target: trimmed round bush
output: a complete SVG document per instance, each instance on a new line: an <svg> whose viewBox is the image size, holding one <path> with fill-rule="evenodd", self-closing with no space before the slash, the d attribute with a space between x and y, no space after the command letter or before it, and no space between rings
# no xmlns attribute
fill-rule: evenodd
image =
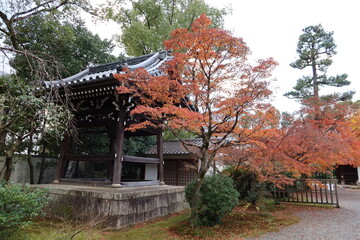
<svg viewBox="0 0 360 240"><path fill-rule="evenodd" d="M230 177L223 175L218 174L214 175L205 177L200 192L200 199L199 218L197 221L197 225L208 226L213 226L217 224L221 223L221 219L227 214L231 212L234 207L238 204L238 200L239 194L234 187L233 181ZM186 199L191 205L194 191L195 187L195 181L191 181L186 187L185 193Z"/></svg>

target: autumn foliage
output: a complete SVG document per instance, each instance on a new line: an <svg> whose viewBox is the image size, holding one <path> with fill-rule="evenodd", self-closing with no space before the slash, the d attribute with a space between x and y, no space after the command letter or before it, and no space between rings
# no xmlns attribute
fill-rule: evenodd
<svg viewBox="0 0 360 240"><path fill-rule="evenodd" d="M166 49L173 51L173 59L167 63L163 70L163 75L155 77L150 75L143 68L132 72L127 69L125 74L117 74L113 76L120 81L121 85L117 90L122 95L130 95L138 99L139 103L131 112L131 114L140 114L147 117L146 121L133 124L130 129L134 130L149 126L160 126L169 129L176 136L179 131L185 131L190 132L202 139L202 144L191 149L197 147L197 151L192 151L198 158L201 163L192 201L192 223L195 224L199 200L199 192L203 179L213 160L221 150L229 144L229 140L243 115L255 111L267 108L269 106L263 102L271 93L266 80L277 63L272 59L259 60L255 66L250 65L247 60L250 50L242 39L233 36L230 32L215 28L209 28L211 20L202 14L192 25L191 29L178 29L171 33L171 39L165 42ZM185 148L190 146L184 142Z"/></svg>
<svg viewBox="0 0 360 240"><path fill-rule="evenodd" d="M143 69L132 71L124 69L125 73L115 75L122 85L117 89L121 96L127 95L137 99L139 104L132 109L131 114L140 114L145 117L143 121L132 124L129 129L134 130L146 127L161 127L169 129L175 136L182 131L190 132L202 140L202 145L191 146L180 138L186 148L201 160L191 205L192 206L191 221L193 225L197 225L200 191L204 177L214 159L220 159L238 168L245 168L255 173L258 180L272 182L279 186L289 183L296 178L313 175L314 173L332 171L335 166L341 164L360 165L359 113L344 103L338 103L330 98L325 99L313 98L303 100L303 108L296 114L286 119L273 107L265 101L270 95L268 77L277 63L272 59L259 60L255 66L249 64L247 58L251 52L243 40L224 30L208 28L211 22L204 14L192 24L191 29L178 29L171 33L171 39L165 42L166 49L173 51L172 59L163 66L163 75L154 77ZM281 122L287 122L281 126Z"/></svg>
<svg viewBox="0 0 360 240"><path fill-rule="evenodd" d="M341 103L337 103L333 100L322 100L317 103L320 108L313 108L314 99L304 100L304 106L289 124L281 128L276 127L276 119L280 120L278 114L271 109L264 113L255 116L256 127L247 126L237 129L238 133L235 138L242 141L237 145L231 146L224 150L224 156L231 164L235 164L239 168L246 168L256 173L260 181L265 181L272 182L279 186L290 182L295 178L306 176L309 177L318 172L332 172L335 166L348 164L356 166L360 164L360 139L357 135L358 127L358 113L347 104Z"/></svg>
<svg viewBox="0 0 360 240"><path fill-rule="evenodd" d="M260 102L271 94L267 82L262 80L270 76L270 72L276 64L273 59L261 60L254 67L246 63L249 50L241 38L235 38L227 31L209 28L211 21L204 14L194 22L191 29L180 29L173 31L171 39L165 42L167 49L174 51L172 60L163 68L164 75L155 77L149 74L143 69L139 69L133 72L129 71L125 74L116 74L115 77L122 83L118 90L119 94L129 94L140 99L141 103L133 110L132 114L145 114L150 120L130 126L134 130L148 125L153 127L160 122L173 130L184 130L192 132L198 136L206 135L211 136L215 134L231 133L242 113L261 107Z"/></svg>

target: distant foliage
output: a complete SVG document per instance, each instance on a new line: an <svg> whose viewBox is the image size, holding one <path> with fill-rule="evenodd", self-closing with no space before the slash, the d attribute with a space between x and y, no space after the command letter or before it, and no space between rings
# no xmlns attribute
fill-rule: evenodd
<svg viewBox="0 0 360 240"><path fill-rule="evenodd" d="M227 214L231 212L233 208L237 205L238 201L239 193L235 190L233 181L230 177L223 175L214 175L210 176L206 176L200 191L200 195L201 195L199 212L198 225L209 226L213 226L217 224L221 223L221 219ZM191 205L195 186L195 181L192 181L187 185L186 190L186 199Z"/></svg>
<svg viewBox="0 0 360 240"><path fill-rule="evenodd" d="M247 193L251 188L252 183L256 180L256 177L254 173L249 171L250 170L243 169L239 169L232 166L230 166L223 171L223 174L225 174L232 178L234 182L234 185L236 189L239 193L239 199L243 199L246 197Z"/></svg>
<svg viewBox="0 0 360 240"><path fill-rule="evenodd" d="M259 199L263 191L263 184L257 181L254 181L249 190L247 192L246 198L247 202L251 204L252 205L256 205L256 203Z"/></svg>
<svg viewBox="0 0 360 240"><path fill-rule="evenodd" d="M77 73L92 65L108 63L117 60L114 56L110 54L113 50L114 46L109 39L102 40L97 34L93 34L86 26L82 20L75 20L71 22L67 21L61 21L45 15L38 15L29 18L29 20L18 25L18 39L22 42L25 49L31 52L36 52L38 56L52 63L46 65L46 70L54 79L68 77ZM36 59L30 59L27 56L18 54L10 60L10 65L16 70L17 76L26 79L36 80L37 75L31 75L37 66Z"/></svg>
<svg viewBox="0 0 360 240"><path fill-rule="evenodd" d="M135 137L132 137L125 139L124 148L124 153L125 155L136 156L142 156L146 155L146 154L152 145L156 144L156 137L154 136L139 136Z"/></svg>
<svg viewBox="0 0 360 240"><path fill-rule="evenodd" d="M222 27L225 17L232 9L218 9L209 5L203 0L188 1L178 0L130 0L127 4L123 4L119 0L120 4L111 4L103 9L107 18L111 19L121 25L121 34L114 37L122 45L126 53L131 56L139 56L164 49L163 42L169 38L171 32L178 28L184 28L189 29L193 21L203 13L209 16L213 20L212 27Z"/></svg>
<svg viewBox="0 0 360 240"><path fill-rule="evenodd" d="M32 189L29 184L24 185L18 184L12 184L2 181L0 184L0 239L4 239L3 237L9 236L16 231L20 227L24 226L30 223L32 219L42 214L42 210L48 204L48 199L46 190Z"/></svg>
<svg viewBox="0 0 360 240"><path fill-rule="evenodd" d="M250 204L255 205L257 200L259 199L262 189L262 184L258 181L256 173L251 171L247 169L241 169L231 166L223 171L223 173L227 175L233 179L235 188L239 193L239 200L246 199Z"/></svg>

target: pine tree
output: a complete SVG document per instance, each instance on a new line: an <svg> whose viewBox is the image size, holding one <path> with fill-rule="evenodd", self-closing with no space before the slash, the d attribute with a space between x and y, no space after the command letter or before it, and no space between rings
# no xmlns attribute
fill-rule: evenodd
<svg viewBox="0 0 360 240"><path fill-rule="evenodd" d="M326 32L320 24L315 26L309 26L303 29L304 34L300 35L297 47L298 59L294 62L290 64L291 67L302 70L310 66L312 74L309 76L304 76L298 80L294 90L286 93L285 96L297 99L305 99L312 98L319 99L319 88L322 86L328 86L341 87L349 85L351 83L347 79L347 74L343 74L335 76L327 76L327 71L329 67L333 62L331 58L336 54L336 45L333 38L333 32ZM337 95L338 100L349 100L355 92L350 91Z"/></svg>

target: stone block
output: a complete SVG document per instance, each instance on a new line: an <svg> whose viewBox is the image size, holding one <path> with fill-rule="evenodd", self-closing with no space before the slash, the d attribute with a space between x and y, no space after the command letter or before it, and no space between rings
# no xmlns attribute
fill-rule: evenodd
<svg viewBox="0 0 360 240"><path fill-rule="evenodd" d="M133 187L117 189L92 187L90 188L66 185L52 185L49 191L52 199L52 203L54 207L60 203L67 208L71 208L74 213L80 212L86 217L85 211L91 212L90 216L98 215L105 216L110 227L119 228L176 212L181 211L189 207L185 200L184 187L169 186L145 187Z"/></svg>

